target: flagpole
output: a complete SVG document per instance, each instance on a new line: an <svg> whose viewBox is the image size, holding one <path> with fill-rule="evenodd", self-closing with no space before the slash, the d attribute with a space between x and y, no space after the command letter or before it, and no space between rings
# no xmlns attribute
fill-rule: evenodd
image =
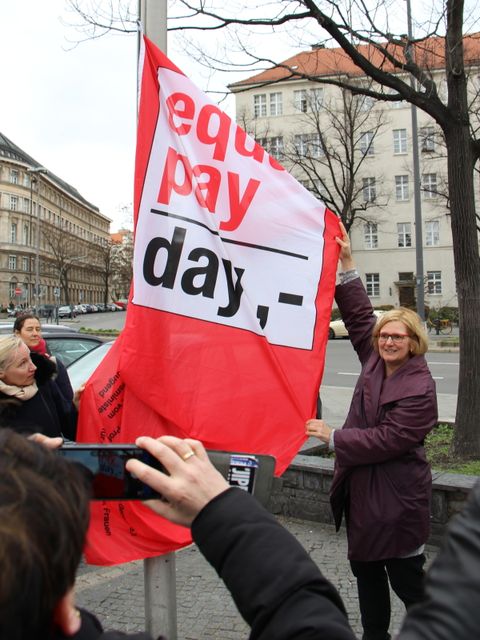
<svg viewBox="0 0 480 640"><path fill-rule="evenodd" d="M145 559L144 564L145 621L146 631L155 637L162 635L172 640L177 640L177 615L175 552L171 552L164 555ZM138 11L140 23L146 36L167 55L167 0L139 0ZM139 42L141 37L139 32Z"/></svg>

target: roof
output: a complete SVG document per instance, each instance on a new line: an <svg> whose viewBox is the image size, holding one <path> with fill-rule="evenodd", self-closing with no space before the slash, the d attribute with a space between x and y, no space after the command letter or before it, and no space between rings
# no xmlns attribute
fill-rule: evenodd
<svg viewBox="0 0 480 640"><path fill-rule="evenodd" d="M293 56L273 67L248 78L231 84L229 87L234 91L246 85L266 84L289 80L298 80L299 76L322 77L345 75L349 77L365 77L365 72L353 63L350 57L345 53L341 47L325 48L321 46L314 46L311 50L302 52ZM441 69L445 67L445 39L441 37L432 37L415 43L415 58L422 67L432 69ZM372 45L358 45L357 50L377 67L390 72L395 71L392 63L376 48ZM466 64L480 63L480 33L465 35L463 41ZM400 45L389 44L386 48L401 61L405 60L403 51Z"/></svg>
<svg viewBox="0 0 480 640"><path fill-rule="evenodd" d="M38 168L43 166L19 147L3 134L0 131L0 159L12 159L25 164L29 165L30 168ZM61 189L80 202L84 205L98 213L108 220L110 219L99 212L99 208L88 201L73 187L48 170L43 174L46 176Z"/></svg>

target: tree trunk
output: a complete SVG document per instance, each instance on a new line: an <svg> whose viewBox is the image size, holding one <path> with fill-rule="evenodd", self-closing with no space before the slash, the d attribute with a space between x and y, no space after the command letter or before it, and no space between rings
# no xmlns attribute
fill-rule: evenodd
<svg viewBox="0 0 480 640"><path fill-rule="evenodd" d="M478 236L476 225L473 172L474 157L468 127L459 121L456 126L452 126L446 134L446 140L448 152L448 173L454 258L459 311L460 343L460 361L456 424L452 453L467 458L480 457L480 394L479 390L480 370L480 262Z"/></svg>

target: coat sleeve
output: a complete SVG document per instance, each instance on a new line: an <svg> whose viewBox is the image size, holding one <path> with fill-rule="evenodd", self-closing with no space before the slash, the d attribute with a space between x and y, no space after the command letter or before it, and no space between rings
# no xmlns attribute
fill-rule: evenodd
<svg viewBox="0 0 480 640"><path fill-rule="evenodd" d="M419 605L409 610L397 640L469 640L480 637L480 481L478 481L471 493L463 512L452 521L443 545L429 571L426 580L426 600Z"/></svg>
<svg viewBox="0 0 480 640"><path fill-rule="evenodd" d="M376 322L376 318L373 312L373 308L360 278L357 278L343 285L337 285L335 292L335 299L346 327L348 331L351 342L362 364L366 362L372 351L371 335Z"/></svg>
<svg viewBox="0 0 480 640"><path fill-rule="evenodd" d="M340 466L350 466L367 465L384 462L398 457L422 444L424 439L437 422L436 400L433 392L424 395L404 398L396 402L394 407L389 409L381 423L370 428L354 428L342 429L335 431L334 441L336 458Z"/></svg>
<svg viewBox="0 0 480 640"><path fill-rule="evenodd" d="M272 640L334 638L338 640L354 640L354 635L349 627L344 607L340 597L335 589L322 574L303 548L288 531L251 496L239 489L231 489L226 491L209 503L196 518L192 526L193 537L200 550L226 584L242 616L251 627L250 640Z"/></svg>

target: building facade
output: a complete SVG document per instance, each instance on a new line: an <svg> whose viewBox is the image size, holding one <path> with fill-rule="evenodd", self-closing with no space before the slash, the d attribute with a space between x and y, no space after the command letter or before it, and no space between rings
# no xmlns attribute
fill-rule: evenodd
<svg viewBox="0 0 480 640"><path fill-rule="evenodd" d="M374 306L393 305L415 306L417 270L413 166L413 138L411 105L404 102L384 102L350 92L341 87L314 81L323 79L344 80L384 91L373 85L339 48L313 47L311 51L303 52L276 67L229 86L235 96L237 122L274 156L308 189L351 223L349 232L357 266ZM441 130L426 113L417 109L420 179L425 306L436 309L457 306L451 230L447 194L447 167ZM480 47L476 38L470 68L471 98L478 103ZM445 73L441 67L431 71L440 94L446 92ZM300 79L295 71L307 73L312 80ZM475 200L480 203L478 191Z"/></svg>
<svg viewBox="0 0 480 640"><path fill-rule="evenodd" d="M26 307L40 306L46 304L76 304L80 302L93 303L103 301L104 293L100 247L109 241L110 220L71 186L43 167L6 137L0 133L0 305L5 306L10 304Z"/></svg>

